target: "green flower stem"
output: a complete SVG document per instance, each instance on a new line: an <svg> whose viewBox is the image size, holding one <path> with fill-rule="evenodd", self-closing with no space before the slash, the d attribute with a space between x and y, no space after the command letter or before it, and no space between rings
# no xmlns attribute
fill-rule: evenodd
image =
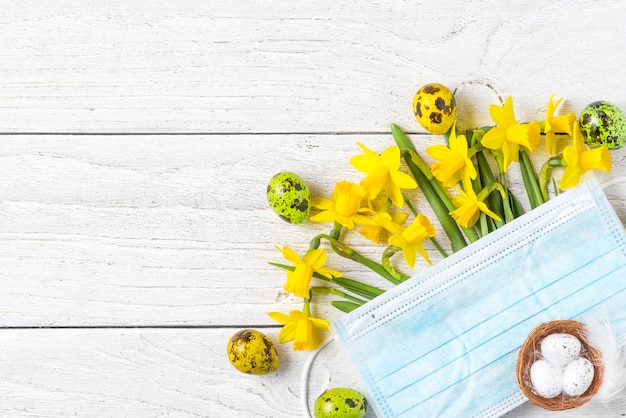
<svg viewBox="0 0 626 418"><path fill-rule="evenodd" d="M332 300L331 305L337 309L345 313L349 313L354 310L360 307L361 305L352 302L346 301L333 301Z"/></svg>
<svg viewBox="0 0 626 418"><path fill-rule="evenodd" d="M304 304L302 312L304 313L306 317L310 317L311 316L310 309L311 297L309 292L309 296L308 300L306 297L304 300Z"/></svg>
<svg viewBox="0 0 626 418"><path fill-rule="evenodd" d="M452 201L445 191L441 184L437 181L429 167L415 151L409 151L411 158L418 168L424 175L436 195L446 208L448 213L456 209ZM461 228L470 242L475 242L478 238L472 229L468 228Z"/></svg>
<svg viewBox="0 0 626 418"><path fill-rule="evenodd" d="M361 305L365 303L365 301L350 295L338 289L330 287L311 287L310 290L311 294L330 294L342 297L356 304Z"/></svg>
<svg viewBox="0 0 626 418"><path fill-rule="evenodd" d="M333 278L333 282L341 286L345 289L358 295L370 300L384 293L384 290L373 286L368 285L358 281L344 277L336 277L338 278Z"/></svg>
<svg viewBox="0 0 626 418"><path fill-rule="evenodd" d="M382 257L382 264L389 272L400 280L403 281L407 280L409 277L395 270L395 269L391 264L390 258L397 252L402 250L400 248L393 246L389 246L384 250Z"/></svg>
<svg viewBox="0 0 626 418"><path fill-rule="evenodd" d="M509 204L512 209L515 218L519 217L525 213L524 209L514 194L513 194L507 187Z"/></svg>
<svg viewBox="0 0 626 418"><path fill-rule="evenodd" d="M508 191L499 182L495 182L486 186L477 196L478 200L484 201L483 200L494 191L498 191L501 197L507 201L507 205L504 205L504 210L505 222L511 222L515 217L513 213L512 209L508 203L507 195Z"/></svg>
<svg viewBox="0 0 626 418"><path fill-rule="evenodd" d="M545 203L539 184L533 170L530 160L527 153L524 149L520 148L519 154L520 160L520 165L522 176L526 189L530 204L533 209L544 203Z"/></svg>
<svg viewBox="0 0 626 418"><path fill-rule="evenodd" d="M496 180L492 172L488 162L483 152L476 153L476 158L479 174L482 184L489 184L496 183ZM505 194L490 194L488 200L490 208L503 219L506 219L504 202L507 202L510 211L510 207L508 204L508 196ZM494 220L496 227L502 226L504 222Z"/></svg>
<svg viewBox="0 0 626 418"><path fill-rule="evenodd" d="M335 221L333 229L330 234L334 239L339 239L342 227L342 225Z"/></svg>
<svg viewBox="0 0 626 418"><path fill-rule="evenodd" d="M345 289L368 299L372 299L380 295L385 292L384 290L376 287L359 282L355 280L344 277L329 278L314 271L313 277L328 282L337 284L341 286ZM270 262L269 264L282 269L290 271L294 271L295 267L277 263Z"/></svg>
<svg viewBox="0 0 626 418"><path fill-rule="evenodd" d="M381 264L373 261L363 256L350 247L338 241L338 232L336 239L333 233L341 229L341 225L336 223L331 235L320 234L319 237L326 238L330 242L332 250L337 254L343 257L356 261L377 273L394 284L398 284L402 281L406 280L407 276L401 280L393 273L389 271Z"/></svg>
<svg viewBox="0 0 626 418"><path fill-rule="evenodd" d="M563 167L567 165L561 155L557 157L553 157L546 161L543 165L540 171L540 175L539 182L542 195L545 202L549 199L547 187L548 180L551 169L554 168Z"/></svg>
<svg viewBox="0 0 626 418"><path fill-rule="evenodd" d="M405 203L414 217L417 217L418 213L417 211L410 201L411 200L408 200L406 196L403 193L403 196Z"/></svg>
<svg viewBox="0 0 626 418"><path fill-rule="evenodd" d="M430 171L417 154L411 142L404 132L397 125L393 124L391 126L392 133L396 142L399 147L407 165L431 206L441 225L450 240L453 251L457 251L465 247L467 244L464 237L456 223L449 214L450 210L454 210L454 206L447 195L445 197L446 201L453 206L450 209L441 199L442 196L433 188L433 184L438 182L431 182L427 175ZM425 166L420 169L418 164ZM431 172L430 176L434 179Z"/></svg>
<svg viewBox="0 0 626 418"><path fill-rule="evenodd" d="M382 265L363 256L351 248L336 241L331 241L331 247L335 253L345 258L351 259L358 262L367 267L392 283L396 285L403 281L399 280Z"/></svg>

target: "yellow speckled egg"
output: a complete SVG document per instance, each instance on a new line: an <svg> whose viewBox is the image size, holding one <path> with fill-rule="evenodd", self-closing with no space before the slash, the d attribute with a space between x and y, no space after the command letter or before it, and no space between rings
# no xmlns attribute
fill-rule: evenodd
<svg viewBox="0 0 626 418"><path fill-rule="evenodd" d="M439 135L447 133L454 123L456 116L456 106L455 99L451 91L446 87L440 84L433 83L422 86L414 96L413 105L413 110L416 118L421 125L430 133Z"/></svg>
<svg viewBox="0 0 626 418"><path fill-rule="evenodd" d="M276 370L279 365L279 359L277 353L273 344L269 338L256 330L248 329L237 332L231 337L228 343L227 352L230 361L236 369L243 373L258 375L268 374Z"/></svg>

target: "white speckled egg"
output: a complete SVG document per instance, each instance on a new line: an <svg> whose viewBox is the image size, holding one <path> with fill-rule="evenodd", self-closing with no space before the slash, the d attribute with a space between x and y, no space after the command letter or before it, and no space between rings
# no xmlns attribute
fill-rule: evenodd
<svg viewBox="0 0 626 418"><path fill-rule="evenodd" d="M530 369L530 377L533 389L540 396L547 399L555 397L562 393L563 388L562 375L562 370L546 360L541 359L533 363Z"/></svg>
<svg viewBox="0 0 626 418"><path fill-rule="evenodd" d="M580 340L571 334L563 333L556 333L546 336L541 342L541 352L544 359L557 366L563 367L571 361L579 357L581 349L581 344Z"/></svg>
<svg viewBox="0 0 626 418"><path fill-rule="evenodd" d="M579 396L586 392L590 385L594 377L595 372L592 364L588 359L581 357L568 363L563 372L563 389L565 393L571 396Z"/></svg>

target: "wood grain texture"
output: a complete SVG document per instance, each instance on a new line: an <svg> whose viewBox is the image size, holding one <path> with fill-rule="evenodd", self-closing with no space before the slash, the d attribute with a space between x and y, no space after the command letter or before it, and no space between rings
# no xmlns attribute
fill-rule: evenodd
<svg viewBox="0 0 626 418"><path fill-rule="evenodd" d="M330 197L335 182L344 179L358 182L362 175L349 165L349 158L360 153L357 140L379 152L395 143L390 135L340 135L132 136L5 136L0 150L1 206L3 228L0 232L0 287L5 311L0 320L3 326L217 325L272 324L266 311L287 311L301 304L282 289L285 273L267 263L285 261L273 245L287 245L303 253L314 235L330 231L331 225L308 222L295 226L282 221L271 210L264 195L268 180L280 170L296 171L309 183L314 195ZM329 256L329 265L350 276L385 288L390 284L356 263ZM379 259L383 250L353 232L347 241L372 259ZM415 191L410 195L418 209L434 218L426 201ZM413 140L421 147L440 142L439 136L415 135ZM614 176L626 173L622 151L616 151ZM335 309L323 303L321 314L336 319ZM519 178L511 168L511 187L520 191ZM435 263L440 258L433 247L427 247ZM414 271L421 271L428 266L421 260Z"/></svg>
<svg viewBox="0 0 626 418"><path fill-rule="evenodd" d="M0 132L384 132L391 120L421 131L413 119L410 100L419 86L428 82L441 82L452 87L463 81L478 79L492 82L505 96L512 95L520 105L520 119L530 119L544 108L550 93L566 98L565 108L578 112L592 100L605 99L626 106L618 86L626 84L621 45L626 33L623 18L626 6L621 0L571 2L567 0L511 2L459 0L436 3L408 1L378 2L316 0L296 3L286 0L268 2L191 0L176 4L161 0L148 3L118 0L90 3L89 7L66 0L50 3L38 1L11 1L4 4L0 24ZM472 112L477 108L470 102L463 104Z"/></svg>
<svg viewBox="0 0 626 418"><path fill-rule="evenodd" d="M277 372L266 376L253 376L240 373L229 364L225 354L226 341L237 329L85 329L3 330L0 351L0 389L3 395L0 401L0 416L13 417L153 417L157 416L188 417L292 418L302 416L300 386L302 368L309 353L295 352L285 346L276 346L282 363ZM346 386L362 389L349 364L335 345L331 344L319 355L312 368L308 396L311 407L316 397L328 388ZM559 417L617 417L626 413L625 399L620 399L608 404L587 405L574 413L549 415ZM531 404L526 404L506 414L510 418L525 418L545 416L545 411ZM267 335L276 342L278 330L263 329ZM371 411L365 418L375 418Z"/></svg>
<svg viewBox="0 0 626 418"><path fill-rule="evenodd" d="M330 196L336 180L360 181L361 177L347 162L358 152L357 141L379 152L393 143L388 127L392 121L407 129L419 150L442 139L425 134L412 115L411 101L419 85L437 81L456 89L461 128L490 123L487 107L501 96L513 96L519 120L542 119L550 93L565 98L562 110L579 112L589 102L605 98L626 109L623 44L626 3L619 0L498 2L494 0L455 0L444 2L286 1L149 1L53 2L8 0L0 7L0 341L0 417L301 417L301 372L309 353L294 352L289 345L277 345L282 365L275 375L257 377L240 374L229 364L225 351L228 338L241 328L259 328L277 344L279 328L265 313L301 308L301 301L283 291L284 273L266 262L282 260L274 245L288 245L302 254L313 236L331 227L310 222L295 226L281 221L266 204L265 187L272 174L287 169L303 176L316 196ZM326 388L340 386L362 389L348 361L333 343L315 361L310 380L309 405ZM391 286L358 265L329 254L329 265L348 276L387 288ZM592 404L565 416L613 417L626 415L626 400L622 397L609 404ZM622 220L626 223L626 184L606 191ZM377 259L381 250L352 232L346 240L365 255ZM324 296L314 307L314 314L333 321L341 315ZM544 417L546 412L528 403L506 415L515 418ZM613 152L614 171L600 179L626 175L625 150ZM408 195L427 216L432 213L417 191ZM512 189L521 191L519 172L510 177ZM532 156L537 166L547 157L542 153ZM427 247L434 262L441 260L432 247ZM416 272L428 267L420 260Z"/></svg>

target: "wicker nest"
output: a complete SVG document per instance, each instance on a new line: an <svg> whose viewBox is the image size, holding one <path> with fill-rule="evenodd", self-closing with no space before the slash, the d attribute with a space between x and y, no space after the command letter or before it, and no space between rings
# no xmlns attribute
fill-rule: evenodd
<svg viewBox="0 0 626 418"><path fill-rule="evenodd" d="M557 320L541 324L530 333L521 348L518 357L516 370L518 382L523 393L533 403L547 410L556 411L566 410L580 407L592 398L600 387L603 377L604 369L600 352L588 343L588 337L584 325L580 322L569 320ZM540 348L541 341L547 336L556 333L568 333L578 338L582 344L581 357L587 358L594 366L594 376L590 386L582 395L573 397L563 393L556 397L548 399L540 396L533 390L530 378L530 368L535 361L541 359Z"/></svg>

